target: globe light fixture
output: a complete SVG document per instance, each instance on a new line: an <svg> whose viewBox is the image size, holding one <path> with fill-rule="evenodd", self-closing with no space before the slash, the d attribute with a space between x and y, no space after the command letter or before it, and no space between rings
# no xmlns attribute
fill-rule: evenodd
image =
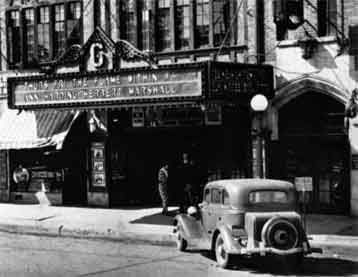
<svg viewBox="0 0 358 277"><path fill-rule="evenodd" d="M253 111L258 112L262 112L266 110L268 106L268 101L266 97L264 95L260 94L256 94L252 99L251 98L250 105Z"/></svg>

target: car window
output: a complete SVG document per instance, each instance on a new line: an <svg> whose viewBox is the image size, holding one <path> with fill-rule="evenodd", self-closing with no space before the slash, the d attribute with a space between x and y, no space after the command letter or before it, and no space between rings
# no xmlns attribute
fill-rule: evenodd
<svg viewBox="0 0 358 277"><path fill-rule="evenodd" d="M205 189L204 194L204 201L210 203L211 201L210 189Z"/></svg>
<svg viewBox="0 0 358 277"><path fill-rule="evenodd" d="M282 191L279 191L268 190L264 191L258 191L250 192L249 197L249 202L252 203L287 203L288 201L288 197L286 192Z"/></svg>
<svg viewBox="0 0 358 277"><path fill-rule="evenodd" d="M225 190L223 190L223 204L225 205L229 205L230 204L229 199L229 195L227 191Z"/></svg>
<svg viewBox="0 0 358 277"><path fill-rule="evenodd" d="M212 188L212 203L219 204L223 203L222 202L222 191L219 189L214 188L213 190Z"/></svg>

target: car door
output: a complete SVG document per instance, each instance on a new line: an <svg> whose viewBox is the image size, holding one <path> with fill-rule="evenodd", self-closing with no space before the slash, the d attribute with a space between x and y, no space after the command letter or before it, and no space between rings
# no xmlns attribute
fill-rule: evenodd
<svg viewBox="0 0 358 277"><path fill-rule="evenodd" d="M215 229L218 215L216 210L218 207L219 199L219 198L221 194L221 190L217 188L213 188L205 190L204 197L205 197L202 208L202 214L203 226L207 234L210 236L212 235Z"/></svg>

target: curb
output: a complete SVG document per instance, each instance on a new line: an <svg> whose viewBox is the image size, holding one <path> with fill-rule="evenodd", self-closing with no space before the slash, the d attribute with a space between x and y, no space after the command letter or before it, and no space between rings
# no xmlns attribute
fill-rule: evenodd
<svg viewBox="0 0 358 277"><path fill-rule="evenodd" d="M310 244L314 244L326 246L341 246L345 247L349 246L350 247L354 247L358 248L358 237L352 236L329 235L328 235L308 235Z"/></svg>
<svg viewBox="0 0 358 277"><path fill-rule="evenodd" d="M0 232L3 232L13 234L32 235L36 236L59 237L69 238L86 239L93 239L115 241L126 243L141 243L154 245L171 246L175 246L175 238L173 234L140 233L128 232L117 232L110 230L107 232L99 232L94 230L86 229L70 229L62 228L62 225L58 228L47 228L40 226L30 226L22 225L22 226L11 224L0 224Z"/></svg>
<svg viewBox="0 0 358 277"><path fill-rule="evenodd" d="M121 232L110 230L110 229L106 232L101 232L91 229L71 229L63 228L62 225L57 228L48 228L41 226L20 225L12 224L0 224L0 232L3 232L13 234L32 235L37 236L58 237L84 239L93 239L113 241L128 243L140 243L165 246L175 246L175 235L170 233L166 234L160 234L152 232ZM308 235L309 241L311 245L314 245L326 247L351 247L358 248L358 237L350 236L328 235Z"/></svg>

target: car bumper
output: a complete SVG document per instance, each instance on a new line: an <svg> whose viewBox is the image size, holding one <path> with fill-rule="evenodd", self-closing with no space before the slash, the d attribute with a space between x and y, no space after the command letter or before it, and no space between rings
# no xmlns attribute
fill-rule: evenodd
<svg viewBox="0 0 358 277"><path fill-rule="evenodd" d="M287 250L283 250L271 247L267 247L260 243L258 247L233 247L227 251L231 254L249 255L258 254L264 256L267 254L286 255L292 255L301 253L305 255L313 253L322 253L322 249L320 248L312 248L307 245L303 247L299 247L293 248Z"/></svg>

